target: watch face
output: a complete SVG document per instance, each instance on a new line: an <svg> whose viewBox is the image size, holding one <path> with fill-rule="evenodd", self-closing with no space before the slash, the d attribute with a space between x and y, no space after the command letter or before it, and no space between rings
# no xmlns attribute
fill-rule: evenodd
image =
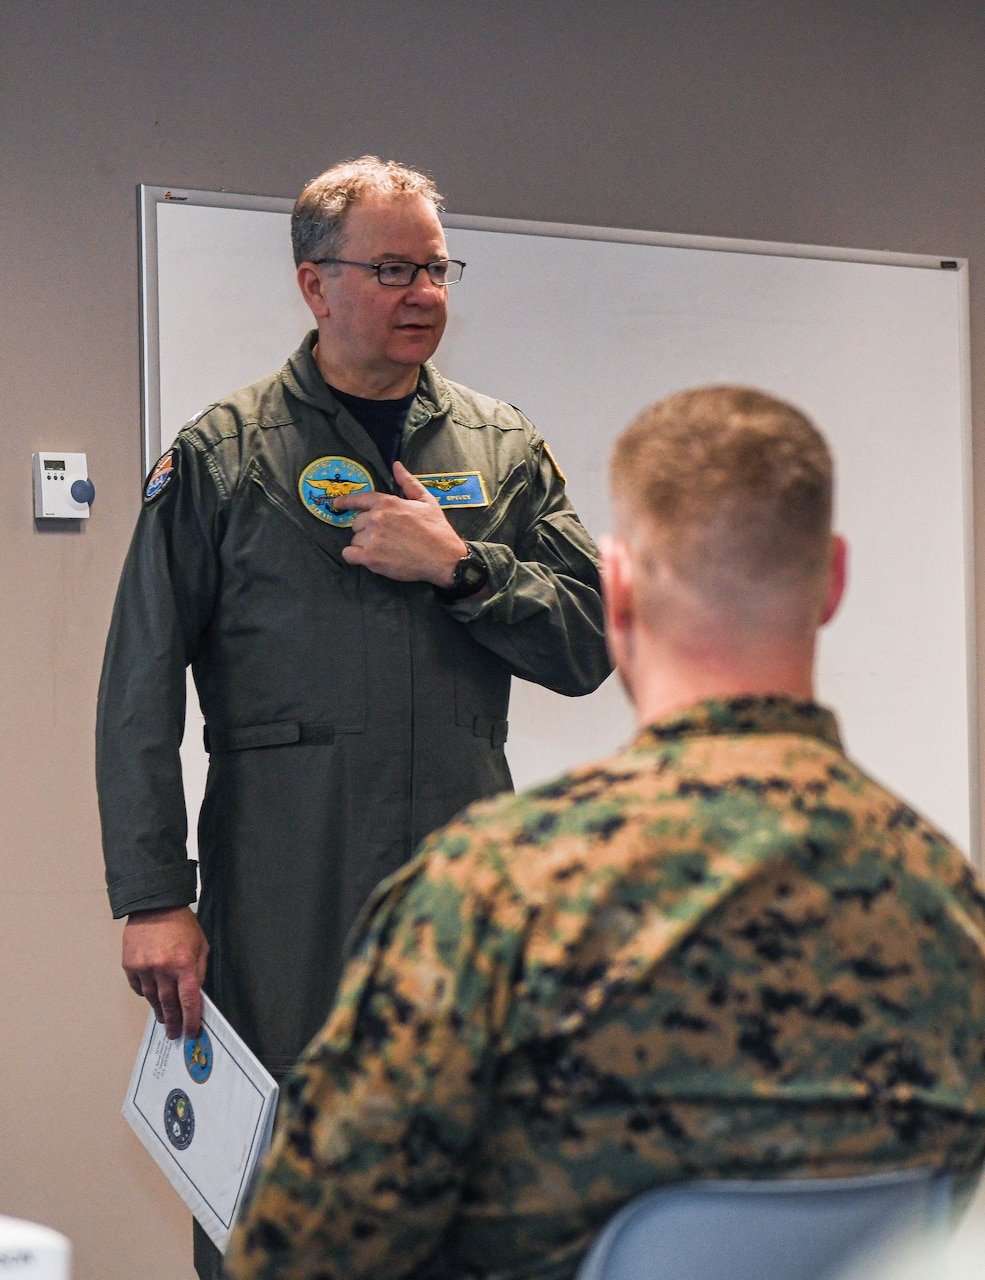
<svg viewBox="0 0 985 1280"><path fill-rule="evenodd" d="M462 585L472 589L478 589L485 581L488 575L487 567L471 551L468 559L461 562L461 572L460 576Z"/></svg>
<svg viewBox="0 0 985 1280"><path fill-rule="evenodd" d="M466 542L467 554L458 561L455 567L451 586L438 593L446 600L461 599L481 589L488 580L489 572L487 566L471 545Z"/></svg>

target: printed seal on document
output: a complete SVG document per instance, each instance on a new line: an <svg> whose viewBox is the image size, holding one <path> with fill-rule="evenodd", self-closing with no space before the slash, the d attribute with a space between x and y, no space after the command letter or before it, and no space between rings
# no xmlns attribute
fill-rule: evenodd
<svg viewBox="0 0 985 1280"><path fill-rule="evenodd" d="M164 1125L167 1138L177 1150L186 1150L193 1140L195 1128L194 1112L188 1095L182 1089L172 1089L168 1095L164 1108Z"/></svg>

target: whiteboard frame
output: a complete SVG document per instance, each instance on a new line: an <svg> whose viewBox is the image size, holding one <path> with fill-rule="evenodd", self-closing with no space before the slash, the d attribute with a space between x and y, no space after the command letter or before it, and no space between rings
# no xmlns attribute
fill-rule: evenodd
<svg viewBox="0 0 985 1280"><path fill-rule="evenodd" d="M970 857L974 866L983 870L980 798L976 602L974 555L969 260L944 254L919 254L648 231L441 212L442 225L450 229L486 231L593 241L606 241L743 254L878 264L933 270L951 269L959 275L960 329L963 537L965 599L968 759L969 763ZM143 477L160 454L161 427L159 299L157 269L159 205L169 203L291 214L295 202L289 198L138 184L142 457Z"/></svg>
<svg viewBox="0 0 985 1280"><path fill-rule="evenodd" d="M965 455L964 462L966 482L971 474L971 444L968 259L935 255L923 255L669 233L461 214L442 212L441 221L446 228L720 251L725 252L903 266L940 270L944 262L952 263L961 277L963 302L962 341ZM138 191L141 344L142 474L146 475L158 457L161 434L159 322L159 299L156 267L158 247L158 209L162 202L290 214L295 203L289 198L187 189L139 184Z"/></svg>
<svg viewBox="0 0 985 1280"><path fill-rule="evenodd" d="M141 340L140 345L141 366L142 478L147 475L160 454L161 425L159 295L157 270L158 250L158 209L161 204L173 202L201 206L283 213L291 213L294 201L283 198L192 190L138 184L139 267Z"/></svg>

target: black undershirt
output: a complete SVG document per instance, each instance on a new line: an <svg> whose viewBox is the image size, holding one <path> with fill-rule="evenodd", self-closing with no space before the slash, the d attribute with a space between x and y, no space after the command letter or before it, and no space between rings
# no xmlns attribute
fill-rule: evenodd
<svg viewBox="0 0 985 1280"><path fill-rule="evenodd" d="M416 391L398 399L369 399L344 392L329 384L330 392L352 415L373 441L390 472L399 452L403 428L407 415L416 395Z"/></svg>

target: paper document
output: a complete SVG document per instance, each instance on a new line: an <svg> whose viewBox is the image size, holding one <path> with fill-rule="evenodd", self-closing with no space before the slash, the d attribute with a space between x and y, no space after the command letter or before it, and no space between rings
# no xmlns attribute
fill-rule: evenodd
<svg viewBox="0 0 985 1280"><path fill-rule="evenodd" d="M224 1251L234 1222L256 1165L269 1144L279 1091L274 1080L208 998L203 994L202 1031L198 1038L170 1041L151 1011L137 1056L122 1114L219 1249Z"/></svg>

